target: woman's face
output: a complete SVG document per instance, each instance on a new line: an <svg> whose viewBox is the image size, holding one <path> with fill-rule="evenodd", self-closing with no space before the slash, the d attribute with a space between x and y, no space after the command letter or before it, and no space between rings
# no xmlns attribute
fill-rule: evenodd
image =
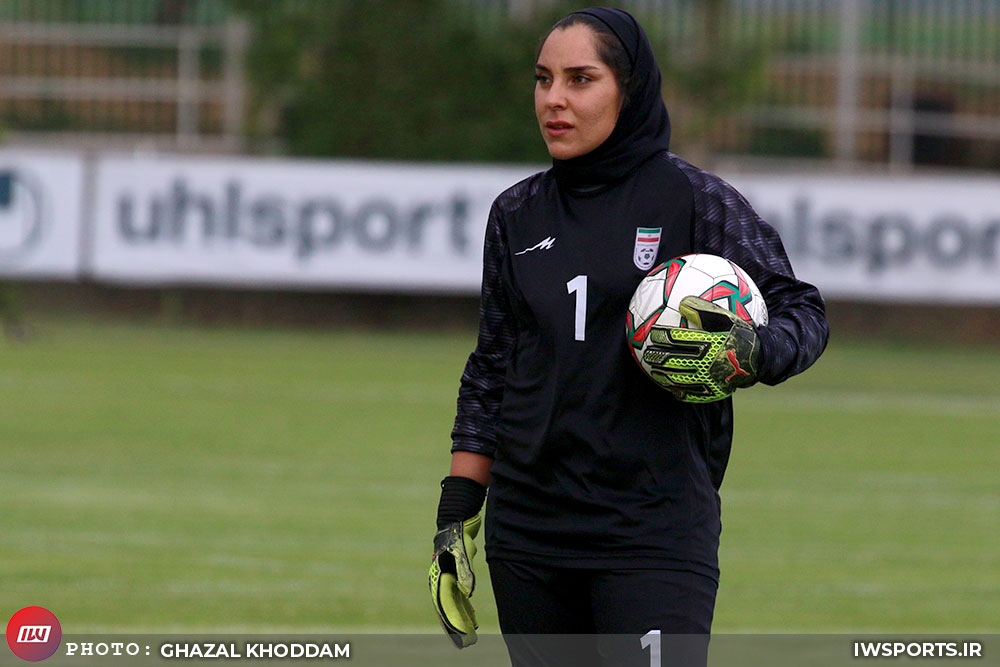
<svg viewBox="0 0 1000 667"><path fill-rule="evenodd" d="M545 39L536 64L535 109L540 128L550 155L554 158L563 160L585 155L603 143L613 131L621 107L621 95L613 71L598 58L593 30L584 25L576 24L563 29L556 29Z"/></svg>

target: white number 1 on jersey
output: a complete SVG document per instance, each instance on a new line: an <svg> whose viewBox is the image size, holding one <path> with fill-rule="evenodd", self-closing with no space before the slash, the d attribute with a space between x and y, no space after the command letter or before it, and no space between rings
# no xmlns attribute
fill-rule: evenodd
<svg viewBox="0 0 1000 667"><path fill-rule="evenodd" d="M586 312L587 302L587 275L579 275L566 283L568 294L576 293L575 317L575 340L580 341L585 341Z"/></svg>

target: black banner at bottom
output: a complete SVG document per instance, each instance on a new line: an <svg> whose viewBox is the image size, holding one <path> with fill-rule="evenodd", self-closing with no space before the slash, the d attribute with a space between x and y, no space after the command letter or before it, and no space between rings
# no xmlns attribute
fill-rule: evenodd
<svg viewBox="0 0 1000 667"><path fill-rule="evenodd" d="M1000 666L1000 635L711 635L660 635L654 632L643 635L480 635L476 644L460 651L442 634L216 635L63 635L51 655L42 659L30 636L6 638L9 648L0 647L0 666L23 665L30 661L50 667L197 665L248 661L278 665L330 663L363 666L493 667L510 665L512 655L518 664L541 665L640 667L771 667L795 666L824 667L858 666L870 661L902 664Z"/></svg>

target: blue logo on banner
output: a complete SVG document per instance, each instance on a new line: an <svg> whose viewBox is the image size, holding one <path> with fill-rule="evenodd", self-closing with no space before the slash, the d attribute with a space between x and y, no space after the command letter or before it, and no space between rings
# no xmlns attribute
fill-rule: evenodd
<svg viewBox="0 0 1000 667"><path fill-rule="evenodd" d="M7 168L0 168L0 265L17 261L30 253L38 244L41 238L43 223L42 191L39 184L19 170Z"/></svg>

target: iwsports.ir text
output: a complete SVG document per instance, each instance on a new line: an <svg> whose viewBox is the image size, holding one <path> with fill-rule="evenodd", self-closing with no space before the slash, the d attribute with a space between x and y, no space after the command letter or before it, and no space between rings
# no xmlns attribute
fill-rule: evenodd
<svg viewBox="0 0 1000 667"><path fill-rule="evenodd" d="M922 641L900 642L875 642L855 641L853 657L860 658L899 658L903 657L916 658L983 658L982 643L973 641L965 642Z"/></svg>

